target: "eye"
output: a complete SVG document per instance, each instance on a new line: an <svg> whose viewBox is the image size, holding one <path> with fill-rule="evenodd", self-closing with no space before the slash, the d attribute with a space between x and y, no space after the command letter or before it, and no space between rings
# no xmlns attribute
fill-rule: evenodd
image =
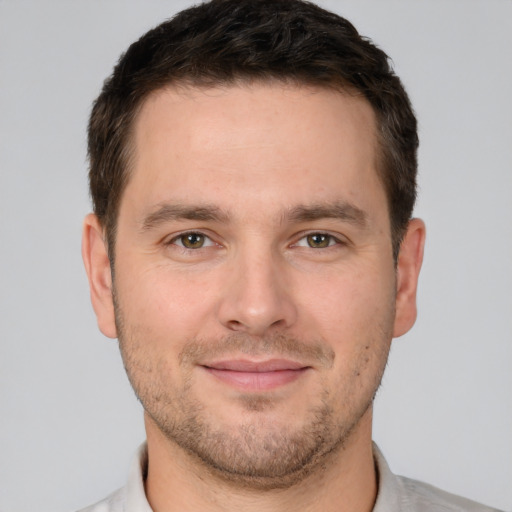
<svg viewBox="0 0 512 512"><path fill-rule="evenodd" d="M201 233L195 232L187 232L189 233L184 233L171 240L170 243L187 249L199 249L205 247L214 245L214 242L210 238L205 235Z"/></svg>
<svg viewBox="0 0 512 512"><path fill-rule="evenodd" d="M319 233L311 233L307 235L302 238L297 242L296 246L307 247L315 249L321 249L329 247L340 243L340 241L333 236L325 233L317 232Z"/></svg>

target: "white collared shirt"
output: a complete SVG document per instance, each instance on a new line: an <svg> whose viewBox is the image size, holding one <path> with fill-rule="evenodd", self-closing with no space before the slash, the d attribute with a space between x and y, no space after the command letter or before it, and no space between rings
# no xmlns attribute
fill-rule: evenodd
<svg viewBox="0 0 512 512"><path fill-rule="evenodd" d="M496 509L490 508L462 497L451 494L424 483L393 474L378 447L374 444L373 449L378 475L379 487L376 501L373 512L501 512ZM138 450L131 466L126 486L116 491L100 502L78 512L153 512L146 498L144 488L144 476L147 472L147 447L144 443Z"/></svg>

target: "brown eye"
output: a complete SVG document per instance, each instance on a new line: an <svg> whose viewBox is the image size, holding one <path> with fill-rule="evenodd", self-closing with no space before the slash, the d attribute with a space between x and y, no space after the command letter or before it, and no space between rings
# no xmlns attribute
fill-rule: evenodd
<svg viewBox="0 0 512 512"><path fill-rule="evenodd" d="M205 243L205 236L199 233L188 233L179 237L177 241L180 242L182 246L188 249L198 249L203 247Z"/></svg>
<svg viewBox="0 0 512 512"><path fill-rule="evenodd" d="M312 248L324 248L328 247L331 243L332 238L330 235L319 233L314 233L306 236L308 246Z"/></svg>

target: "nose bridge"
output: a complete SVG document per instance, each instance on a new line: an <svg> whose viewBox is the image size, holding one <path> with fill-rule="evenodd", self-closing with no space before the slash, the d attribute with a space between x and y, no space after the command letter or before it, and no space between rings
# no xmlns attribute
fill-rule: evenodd
<svg viewBox="0 0 512 512"><path fill-rule="evenodd" d="M223 292L219 313L221 322L231 330L243 331L255 335L261 335L271 328L290 326L295 321L296 313L292 298L286 285L285 272L285 263L269 244L260 241L255 243L247 244L237 250L231 263L230 274Z"/></svg>

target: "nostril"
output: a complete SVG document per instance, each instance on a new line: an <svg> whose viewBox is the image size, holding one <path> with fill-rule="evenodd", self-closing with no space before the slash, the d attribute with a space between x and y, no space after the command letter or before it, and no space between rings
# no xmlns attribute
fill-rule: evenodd
<svg viewBox="0 0 512 512"><path fill-rule="evenodd" d="M284 319L280 319L273 322L270 327L272 328L275 327L282 327L286 326L286 322Z"/></svg>
<svg viewBox="0 0 512 512"><path fill-rule="evenodd" d="M257 273L254 265L248 267L252 274L242 273L234 273L232 278L226 284L225 290L220 297L216 312L219 323L232 332L245 333L260 336L268 331L290 327L296 320L297 311L294 302L287 292L287 287L276 278L274 270L270 268L264 276L260 269Z"/></svg>
<svg viewBox="0 0 512 512"><path fill-rule="evenodd" d="M244 329L244 325L239 321L235 320L230 320L232 321L228 321L227 324L228 328L234 330L240 330Z"/></svg>
<svg viewBox="0 0 512 512"><path fill-rule="evenodd" d="M286 321L283 319L279 319L268 325L264 326L258 326L250 324L247 325L241 321L235 320L231 320L226 323L226 325L229 329L233 331L254 332L261 330L266 330L268 329L273 330L276 328L281 328L286 326Z"/></svg>

